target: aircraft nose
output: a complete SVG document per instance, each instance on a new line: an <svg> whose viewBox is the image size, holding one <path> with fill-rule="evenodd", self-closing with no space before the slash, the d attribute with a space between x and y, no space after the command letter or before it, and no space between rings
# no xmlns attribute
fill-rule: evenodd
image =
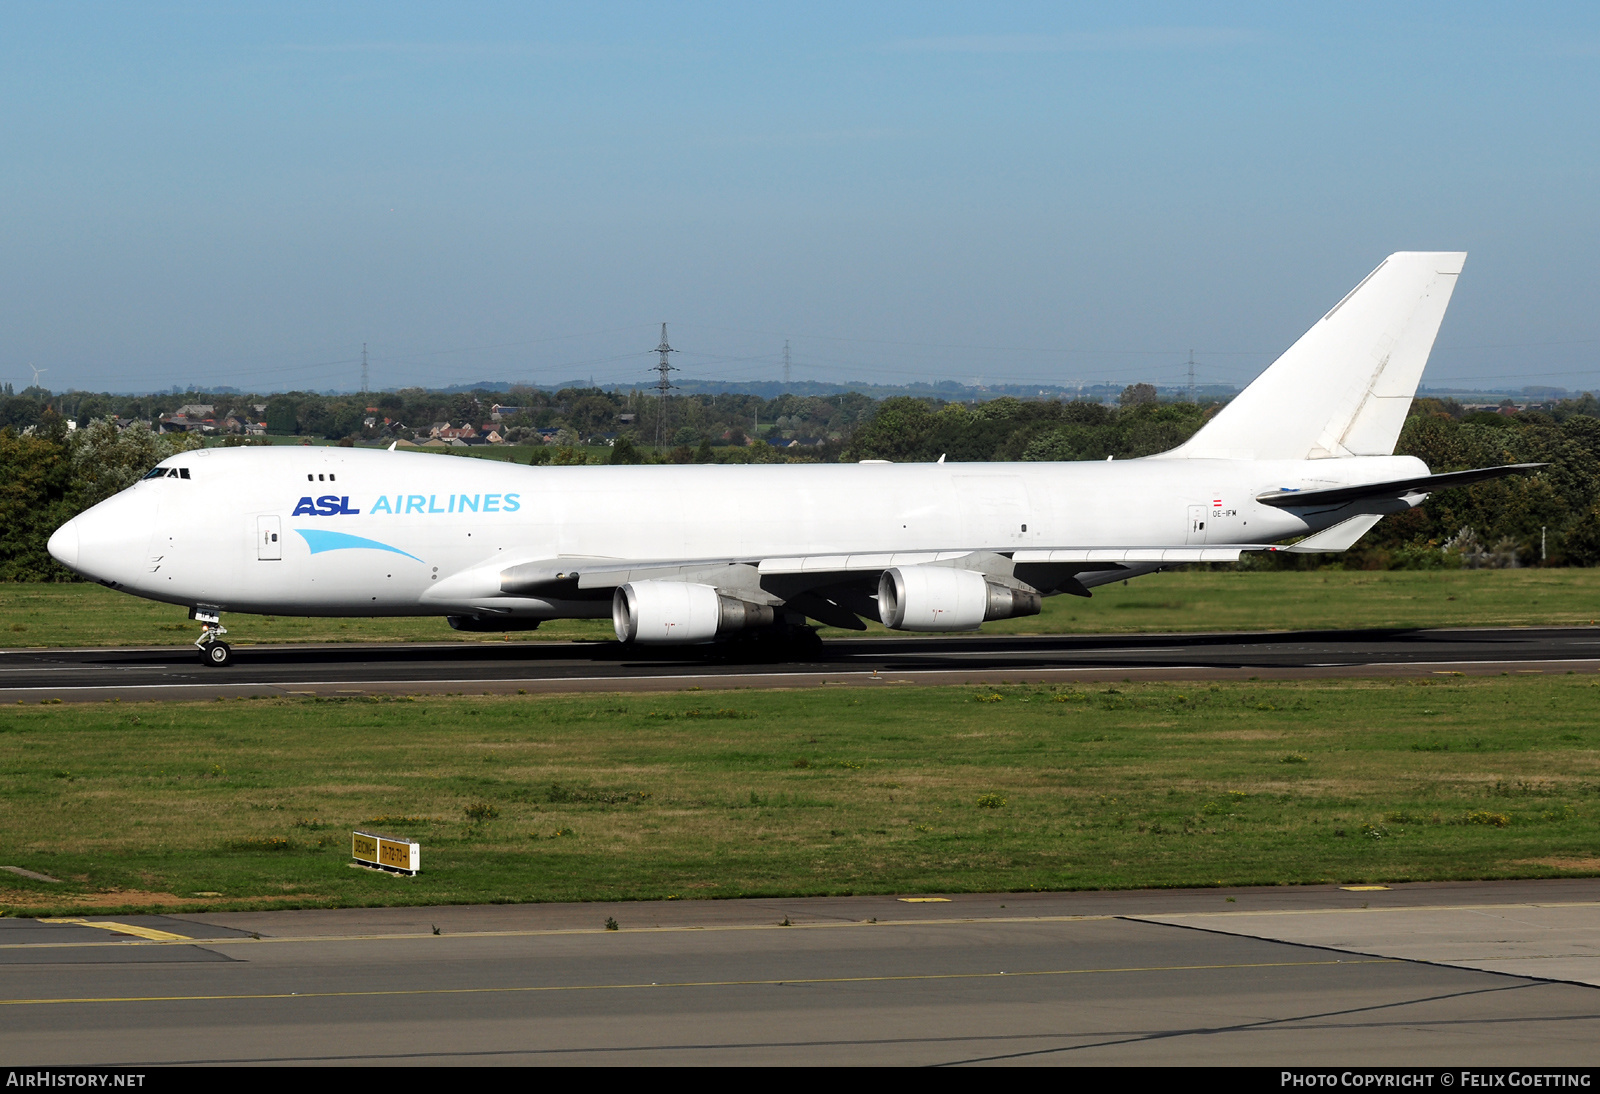
<svg viewBox="0 0 1600 1094"><path fill-rule="evenodd" d="M77 519L73 518L62 525L50 536L47 548L52 557L68 568L75 568L78 562L80 543Z"/></svg>
<svg viewBox="0 0 1600 1094"><path fill-rule="evenodd" d="M58 528L47 543L50 554L64 565L91 579L126 584L136 581L148 552L148 544L153 530L154 514L147 500L125 491L81 513Z"/></svg>

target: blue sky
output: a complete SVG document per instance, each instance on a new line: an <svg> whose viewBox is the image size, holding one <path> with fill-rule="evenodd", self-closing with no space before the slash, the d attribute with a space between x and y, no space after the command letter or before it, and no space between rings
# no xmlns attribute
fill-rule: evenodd
<svg viewBox="0 0 1600 1094"><path fill-rule="evenodd" d="M0 15L0 375L21 387L40 366L46 387L139 390L194 383L264 389L354 387L365 341L376 387L492 380L646 382L659 323L666 320L687 376L776 379L787 337L797 380L1180 383L1192 347L1200 381L1244 383L1393 249L1462 248L1472 253L1424 383L1600 385L1600 321L1594 269L1600 222L1600 9L1592 5L821 5L78 5L8 3Z"/></svg>

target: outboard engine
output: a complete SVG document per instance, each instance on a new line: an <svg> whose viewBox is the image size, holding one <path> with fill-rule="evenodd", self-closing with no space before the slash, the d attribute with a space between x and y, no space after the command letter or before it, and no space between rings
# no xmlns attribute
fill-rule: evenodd
<svg viewBox="0 0 1600 1094"><path fill-rule="evenodd" d="M627 584L618 588L613 597L613 622L618 640L625 643L654 644L687 644L708 642L725 635L751 628L772 626L775 616L772 606L755 604L722 594L714 586L679 581L647 580Z"/></svg>
<svg viewBox="0 0 1600 1094"><path fill-rule="evenodd" d="M978 572L938 566L909 566L886 570L880 578L878 601L880 618L886 627L914 631L943 631L974 630L987 620L1039 614L1043 601L1038 593L1008 586L995 581Z"/></svg>

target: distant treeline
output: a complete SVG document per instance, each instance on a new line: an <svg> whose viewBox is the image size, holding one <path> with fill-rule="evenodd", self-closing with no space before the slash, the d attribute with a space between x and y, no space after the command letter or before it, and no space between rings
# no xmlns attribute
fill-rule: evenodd
<svg viewBox="0 0 1600 1094"><path fill-rule="evenodd" d="M42 427L48 414L81 422L109 416L150 422L155 427L183 407L211 406L218 424L230 417L264 423L268 434L371 442L428 439L435 424L471 425L477 430L491 423L510 443L543 443L542 431L565 431L563 443L578 444L625 435L636 445L670 447L744 445L757 436L773 442L795 440L842 443L857 424L871 415L875 400L857 391L820 396L787 394L771 398L739 393L673 395L664 404L653 395L578 387L554 391L518 387L506 392L439 393L420 389L334 396L301 391L269 395L186 393L126 396L82 392L54 393L31 387L16 395L0 395L0 426L20 430ZM496 406L517 408L495 417Z"/></svg>
<svg viewBox="0 0 1600 1094"><path fill-rule="evenodd" d="M373 442L365 417L390 418L388 437L405 430L421 436L434 421L481 423L494 402L522 408L502 422L509 436L541 441L540 428L570 432L560 443L519 450L536 462L665 463L893 460L900 461L1077 460L1130 459L1169 449L1189 438L1221 404L1160 403L1146 384L1126 388L1121 405L1003 398L975 404L905 397L874 401L860 393L769 399L737 394L676 397L666 403L661 448L653 447L658 400L591 389L540 392L524 389L484 403L484 396L415 391L351 397L292 394L267 397L55 395L34 389L0 400L0 581L71 580L44 550L49 534L70 516L125 487L165 455L203 443L195 434L154 432L137 425L119 431L110 416L157 421L183 404L210 398L220 417L239 406L266 405L268 423L283 434ZM1514 462L1548 462L1543 472L1437 493L1419 508L1386 518L1351 551L1335 556L1289 555L1247 559L1246 566L1336 566L1373 569L1472 566L1600 565L1600 399L1588 394L1535 409L1468 412L1452 400L1416 399L1399 443L1399 453L1419 456L1435 473ZM614 432L614 445L588 456L568 442ZM788 450L769 444L792 435L824 442ZM71 432L68 417L83 424Z"/></svg>

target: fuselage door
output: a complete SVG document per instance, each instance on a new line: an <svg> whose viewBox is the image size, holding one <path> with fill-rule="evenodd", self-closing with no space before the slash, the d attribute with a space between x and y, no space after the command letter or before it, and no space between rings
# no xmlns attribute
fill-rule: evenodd
<svg viewBox="0 0 1600 1094"><path fill-rule="evenodd" d="M1202 544L1207 543L1207 525L1211 515L1211 511L1207 506L1199 505L1190 505L1188 509L1188 529L1186 539L1187 545Z"/></svg>
<svg viewBox="0 0 1600 1094"><path fill-rule="evenodd" d="M957 473L953 477L962 526L963 546L995 548L1006 548L1029 542L1030 505L1025 481L1016 475L972 474Z"/></svg>
<svg viewBox="0 0 1600 1094"><path fill-rule="evenodd" d="M280 517L275 515L263 515L257 517L257 547L259 560L282 560L282 546L280 541L281 525Z"/></svg>

